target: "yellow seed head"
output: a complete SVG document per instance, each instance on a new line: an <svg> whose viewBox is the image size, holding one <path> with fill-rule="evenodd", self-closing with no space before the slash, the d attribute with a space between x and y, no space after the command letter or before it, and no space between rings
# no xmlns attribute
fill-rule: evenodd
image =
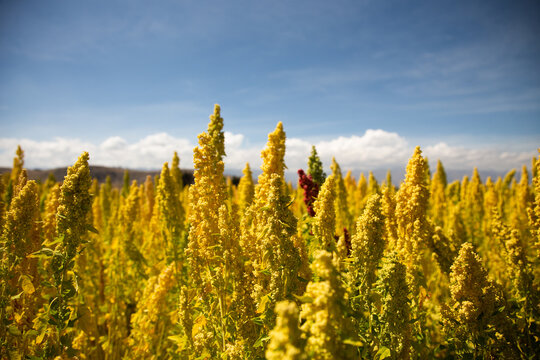
<svg viewBox="0 0 540 360"><path fill-rule="evenodd" d="M14 157L13 161L13 165L11 175L11 179L13 184L16 185L18 182L20 174L23 169L24 165L24 152L20 146L19 144L17 147L16 153L16 157Z"/></svg>
<svg viewBox="0 0 540 360"><path fill-rule="evenodd" d="M439 225L442 225L445 217L447 208L446 191L447 181L446 174L441 162L440 163L440 159L437 163L437 169L433 176L433 178L430 185L431 189L430 193L431 197L431 206L434 222Z"/></svg>
<svg viewBox="0 0 540 360"><path fill-rule="evenodd" d="M473 246L469 243L464 243L461 248L458 255L451 268L450 279L451 302L442 308L443 321L443 325L446 331L450 332L454 331L459 338L473 338L473 336L484 330L488 324L492 323L493 319L492 314L494 314L500 302L500 300L494 286L487 276L487 272L483 266L479 257L474 251Z"/></svg>
<svg viewBox="0 0 540 360"><path fill-rule="evenodd" d="M88 165L89 154L85 151L73 166L68 169L66 176L60 190L59 204L57 212L58 216L57 221L57 234L64 236L64 243L70 257L74 256L82 236L87 232L87 217L92 205L92 199L89 193L91 182L90 171Z"/></svg>
<svg viewBox="0 0 540 360"><path fill-rule="evenodd" d="M43 222L44 242L51 242L56 234L57 218L56 214L59 204L60 189L60 185L56 183L49 191L45 205L45 213L43 217Z"/></svg>
<svg viewBox="0 0 540 360"><path fill-rule="evenodd" d="M429 193L426 183L426 162L422 155L420 148L416 147L415 151L407 166L405 179L396 195L396 218L398 233L398 248L401 256L407 266L410 270L418 265L422 245L426 240L429 235L426 213L428 207Z"/></svg>
<svg viewBox="0 0 540 360"><path fill-rule="evenodd" d="M179 195L182 192L183 188L183 180L182 173L179 167L180 161L179 157L177 152L175 150L173 157L171 167L171 173L177 187L177 191Z"/></svg>
<svg viewBox="0 0 540 360"><path fill-rule="evenodd" d="M343 233L345 228L350 231L353 230L351 226L352 224L352 217L349 211L349 207L347 201L347 193L344 181L341 170L339 165L333 157L331 168L334 179L335 195L334 206L336 214L336 232L339 236Z"/></svg>
<svg viewBox="0 0 540 360"><path fill-rule="evenodd" d="M335 179L334 175L330 175L326 180L322 186L317 199L314 204L315 214L315 221L313 225L313 234L319 239L322 249L328 250L330 251L335 250L335 241L334 236L335 234L336 212L334 208L335 204Z"/></svg>
<svg viewBox="0 0 540 360"><path fill-rule="evenodd" d="M219 209L226 203L227 195L226 183L223 175L224 169L223 157L225 153L223 127L223 120L220 115L220 109L217 104L211 117L207 132L202 133L198 136L199 144L194 150L194 184L189 188L190 210L189 217L190 227L187 253L194 277L196 282L202 281L203 269L216 258L213 253L219 240L216 234L220 234L219 223Z"/></svg>
<svg viewBox="0 0 540 360"><path fill-rule="evenodd" d="M402 359L406 359L410 357L411 328L409 323L410 315L409 293L410 291L406 281L407 275L407 267L399 261L395 253L392 253L384 262L379 274L378 285L382 296L381 300L382 304L380 318L382 326L381 333L381 342L392 351L394 358Z"/></svg>
<svg viewBox="0 0 540 360"><path fill-rule="evenodd" d="M269 184L273 174L276 174L282 178L284 178L284 172L285 166L284 162L286 134L283 130L283 124L279 122L274 131L268 135L268 141L265 148L261 153L261 157L263 161L261 168L262 172L258 179L258 183L255 190L255 197L258 199L265 197L269 191Z"/></svg>
<svg viewBox="0 0 540 360"><path fill-rule="evenodd" d="M356 225L356 232L351 238L352 250L351 255L354 260L353 268L351 272L357 282L360 286L360 294L366 294L375 280L375 272L381 258L382 258L385 245L384 233L385 229L385 219L382 213L381 195L375 193L369 197L363 213L358 219Z"/></svg>
<svg viewBox="0 0 540 360"><path fill-rule="evenodd" d="M40 240L38 234L32 234L32 231L36 224L39 218L39 206L38 187L35 181L29 181L21 190L17 196L12 201L10 209L6 214L5 224L3 229L2 236L10 253L18 256L19 260L26 256L35 245L34 244L36 235Z"/></svg>
<svg viewBox="0 0 540 360"><path fill-rule="evenodd" d="M343 311L343 307L344 291L341 284L332 254L324 250L318 250L315 254L315 259L312 265L312 271L317 277L318 281L312 281L308 284L305 295L314 301L302 304L301 317L306 320L302 326L302 330L307 334L307 339L306 350L311 357L315 359L339 359L346 358L346 349L340 337L346 327L346 323Z"/></svg>
<svg viewBox="0 0 540 360"><path fill-rule="evenodd" d="M243 176L240 180L238 187L238 195L239 197L238 202L240 211L242 212L252 203L254 195L254 186L252 177L252 173L248 162L246 165L243 171Z"/></svg>
<svg viewBox="0 0 540 360"><path fill-rule="evenodd" d="M297 306L294 302L288 301L281 301L276 304L275 312L277 316L275 328L269 333L270 339L266 352L266 359L271 360L302 360L307 358L304 352L302 335L299 326L299 311Z"/></svg>
<svg viewBox="0 0 540 360"><path fill-rule="evenodd" d="M159 217L162 229L169 232L172 237L177 238L183 229L184 215L183 208L180 202L177 190L178 189L175 181L170 172L167 161L163 166L157 187L156 203L157 203L159 213Z"/></svg>

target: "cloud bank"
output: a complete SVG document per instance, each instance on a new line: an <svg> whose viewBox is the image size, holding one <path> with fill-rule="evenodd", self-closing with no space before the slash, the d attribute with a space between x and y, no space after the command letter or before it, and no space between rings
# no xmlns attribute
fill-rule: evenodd
<svg viewBox="0 0 540 360"><path fill-rule="evenodd" d="M16 147L19 143L25 152L25 167L45 169L72 165L82 151L90 152L91 164L117 167L143 169L159 169L164 161L170 161L175 150L179 153L182 168L192 168L193 149L196 145L195 141L184 138L179 138L163 132L150 135L131 143L119 136L113 136L98 144L77 139L70 139L58 137L48 141L37 141L29 139L0 138L0 166L10 168ZM318 152L328 172L332 157L336 158L343 171L352 170L354 175L361 171L384 169L404 169L416 145L396 133L378 129L369 129L362 135L342 136L328 140L317 141L313 143L305 139L295 138L287 138L286 162L288 175L292 175L298 168L306 168L312 145L316 146ZM497 145L472 147L451 145L445 142L422 145L423 154L428 157L433 167L436 160L440 159L447 170L470 170L476 166L482 171L503 172L528 164L537 151L531 146L530 151L509 150ZM265 144L249 144L243 135L225 132L226 154L226 171L233 174L238 174L248 161L256 173L261 164L260 153Z"/></svg>

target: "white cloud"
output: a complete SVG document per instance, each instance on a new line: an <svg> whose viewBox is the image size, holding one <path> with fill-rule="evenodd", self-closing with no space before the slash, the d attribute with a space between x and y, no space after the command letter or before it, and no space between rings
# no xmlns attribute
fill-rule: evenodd
<svg viewBox="0 0 540 360"><path fill-rule="evenodd" d="M470 169L477 165L478 169L497 171L506 171L513 168L517 168L524 164L529 165L532 157L536 153L532 148L530 152L522 151L508 151L501 147L475 148L469 148L461 146L451 146L444 142L441 142L435 145L426 147L424 151L430 160L440 159L446 168L453 169Z"/></svg>
<svg viewBox="0 0 540 360"><path fill-rule="evenodd" d="M131 143L119 136L110 137L98 144L91 143L77 139L55 138L48 141L37 141L29 139L0 138L0 166L10 167L16 147L19 143L25 152L25 165L29 168L53 168L73 164L82 151L90 152L90 164L145 169L159 169L164 161L170 161L175 150L179 153L182 168L189 168L193 166L192 159L195 143L185 138L177 138L163 132L150 135ZM405 169L406 164L414 149L414 145L398 133L369 129L362 135L341 136L333 139L312 143L304 139L294 138L287 138L286 163L288 167L288 173L291 177L300 168L306 168L312 145L314 144L328 172L332 157L336 158L343 171L351 170L355 173L372 169ZM476 166L481 170L504 172L530 162L531 157L537 153L532 146L530 151L514 151L499 145L476 147L472 146L452 145L445 142L422 146L424 154L428 156L433 165L438 158L442 161L446 169L469 170ZM260 153L265 144L250 144L245 141L244 135L225 132L226 154L226 172L238 173L248 161L256 173L261 164Z"/></svg>
<svg viewBox="0 0 540 360"><path fill-rule="evenodd" d="M124 139L118 136L114 136L107 139L101 144L101 148L105 150L109 150L112 151L125 148L127 145L127 141Z"/></svg>

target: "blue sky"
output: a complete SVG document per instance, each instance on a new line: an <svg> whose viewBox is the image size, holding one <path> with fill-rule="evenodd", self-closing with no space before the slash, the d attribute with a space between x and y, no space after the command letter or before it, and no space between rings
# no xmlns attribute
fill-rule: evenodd
<svg viewBox="0 0 540 360"><path fill-rule="evenodd" d="M214 103L221 104L227 132L242 137L238 150L258 152L277 122L282 120L289 138L322 145L343 137L366 139L368 128L396 135L406 143L402 150L407 154L416 143L435 150L440 143L448 146L445 152L432 150L426 155L446 158L453 167L469 168L472 164L489 168L517 166L535 154L540 141L540 8L538 1L161 1L52 1L0 1L0 165L10 165L12 143L28 144L27 164L43 168L71 161L69 157L49 161L43 153L38 161L31 160L40 144L51 147L50 156L59 156L52 147L78 152L84 146L103 152L113 142L119 151L115 160L99 153L96 160L109 165L124 159L129 166L159 168L163 150L143 164L128 158L129 147L140 147L150 135L163 134L159 143L175 142L189 150L196 142L196 135L205 129ZM450 158L454 150L498 153L499 158L483 161L479 155L462 164ZM374 160L355 165L351 158L349 167L358 169L379 164ZM230 160L230 168L241 167Z"/></svg>

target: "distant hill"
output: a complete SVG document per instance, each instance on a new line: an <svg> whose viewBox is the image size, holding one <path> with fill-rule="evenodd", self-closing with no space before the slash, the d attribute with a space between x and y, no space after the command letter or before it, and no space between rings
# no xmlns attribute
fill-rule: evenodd
<svg viewBox="0 0 540 360"><path fill-rule="evenodd" d="M160 174L160 171L154 170L137 170L112 167L98 166L90 166L91 176L100 182L104 182L107 176L110 176L113 186L120 187L123 185L123 179L125 170L129 170L130 182L136 180L140 184L145 182L147 176L150 175L153 180L155 176ZM61 182L68 171L66 166L61 168L49 169L27 169L29 179L31 179L43 182L48 178L49 174L53 174L57 181ZM193 175L193 170L182 170L184 184L192 184L194 180ZM11 171L11 168L0 168L0 174Z"/></svg>
<svg viewBox="0 0 540 360"><path fill-rule="evenodd" d="M157 170L139 170L114 167L96 166L90 166L91 174L93 178L97 178L99 182L104 182L107 176L111 177L112 184L117 187L121 187L123 183L123 178L125 169L129 171L131 181L136 180L140 184L144 182L149 174L153 178L161 172ZM67 167L62 168L48 169L27 169L29 178L43 182L46 180L50 173L54 175L57 181L62 181L67 172ZM446 169L448 181L461 180L464 175L472 176L472 169L466 170L460 170ZM402 168L392 168L391 171L394 185L398 186L403 179L406 170ZM490 175L494 181L499 176L503 177L507 172L497 171L480 171L480 175L483 181ZM182 169L184 184L193 184L194 180L193 175L193 170L189 169ZM374 169L373 172L377 180L381 182L385 180L387 169ZM233 184L238 184L239 180L242 175L240 171L233 172L225 175L231 176ZM298 178L295 172L286 175L287 180L296 185ZM260 169L253 169L253 179L256 183L257 178L260 173ZM10 168L0 167L0 174L11 171ZM361 171L357 170L352 172L357 179ZM366 177L370 171L363 171Z"/></svg>

